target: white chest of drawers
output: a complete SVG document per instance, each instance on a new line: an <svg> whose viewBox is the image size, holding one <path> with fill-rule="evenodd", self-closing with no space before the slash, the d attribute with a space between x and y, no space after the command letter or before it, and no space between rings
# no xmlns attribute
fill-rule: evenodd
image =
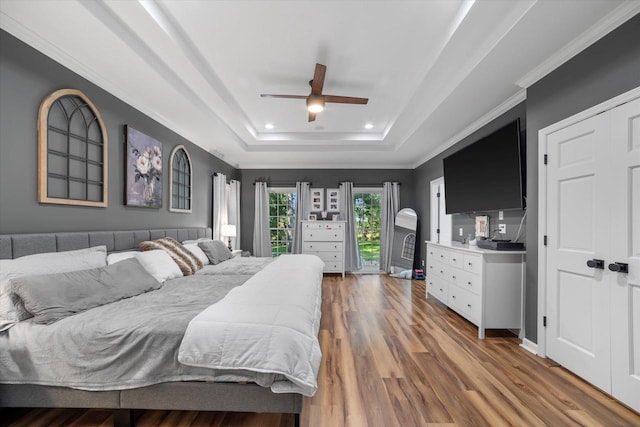
<svg viewBox="0 0 640 427"><path fill-rule="evenodd" d="M474 324L478 326L478 338L485 339L485 329L519 329L522 337L522 322L523 304L522 297L524 278L524 251L495 251L459 246L444 245L427 242L427 262L426 277L427 297L431 295L439 300Z"/></svg>
<svg viewBox="0 0 640 427"><path fill-rule="evenodd" d="M345 276L344 255L345 247L344 243L345 235L345 221L302 221L302 253L317 255L325 262L324 273L341 273L343 278Z"/></svg>

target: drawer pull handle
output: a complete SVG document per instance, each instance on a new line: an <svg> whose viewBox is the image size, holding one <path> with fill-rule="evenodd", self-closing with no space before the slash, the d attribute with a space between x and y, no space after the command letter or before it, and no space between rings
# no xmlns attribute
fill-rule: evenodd
<svg viewBox="0 0 640 427"><path fill-rule="evenodd" d="M471 308L471 304L467 304L467 307L470 308Z"/></svg>
<svg viewBox="0 0 640 427"><path fill-rule="evenodd" d="M440 273L443 274L443 272L444 271L440 270Z"/></svg>
<svg viewBox="0 0 640 427"><path fill-rule="evenodd" d="M455 262L458 260L455 258L451 259Z"/></svg>
<svg viewBox="0 0 640 427"><path fill-rule="evenodd" d="M452 295L452 298L454 299L457 297L454 295Z"/></svg>
<svg viewBox="0 0 640 427"><path fill-rule="evenodd" d="M452 276L453 279L456 279L456 276Z"/></svg>
<svg viewBox="0 0 640 427"><path fill-rule="evenodd" d="M468 284L470 287L472 284L472 282L469 281Z"/></svg>
<svg viewBox="0 0 640 427"><path fill-rule="evenodd" d="M440 289L441 293L443 290L441 287ZM455 298L455 297L454 296L454 298Z"/></svg>

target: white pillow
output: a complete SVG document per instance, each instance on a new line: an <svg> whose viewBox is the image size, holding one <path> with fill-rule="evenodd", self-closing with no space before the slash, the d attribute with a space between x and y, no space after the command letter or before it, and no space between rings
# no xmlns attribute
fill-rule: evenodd
<svg viewBox="0 0 640 427"><path fill-rule="evenodd" d="M107 263L110 265L129 258L136 257L140 263L157 281L161 282L184 276L179 267L167 252L160 250L151 250L142 252L130 251L110 254L107 258Z"/></svg>
<svg viewBox="0 0 640 427"><path fill-rule="evenodd" d="M192 254L199 258L203 265L207 265L210 264L209 258L207 256L204 252L198 245L197 243L191 243L187 244L183 244L183 246L189 250Z"/></svg>
<svg viewBox="0 0 640 427"><path fill-rule="evenodd" d="M71 251L43 253L30 255L8 260L0 260L0 332L8 329L16 323L32 316L24 308L21 302L10 293L10 280L18 277L54 273L60 273L98 268L106 266L106 246L105 245Z"/></svg>

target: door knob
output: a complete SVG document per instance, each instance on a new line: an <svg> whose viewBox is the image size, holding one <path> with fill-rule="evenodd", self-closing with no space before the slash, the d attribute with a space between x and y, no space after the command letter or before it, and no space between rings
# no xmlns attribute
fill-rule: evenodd
<svg viewBox="0 0 640 427"><path fill-rule="evenodd" d="M605 261L600 259L591 259L586 262L587 266L591 268L600 269L604 269L604 267Z"/></svg>
<svg viewBox="0 0 640 427"><path fill-rule="evenodd" d="M608 265L609 270L615 272L624 273L628 273L628 264L626 263L615 262Z"/></svg>

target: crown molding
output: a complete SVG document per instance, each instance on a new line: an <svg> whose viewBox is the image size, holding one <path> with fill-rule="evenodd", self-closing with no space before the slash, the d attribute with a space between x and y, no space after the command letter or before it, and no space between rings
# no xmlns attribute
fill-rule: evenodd
<svg viewBox="0 0 640 427"><path fill-rule="evenodd" d="M520 78L516 83L521 88L526 89L547 75L570 59L607 34L615 29L640 12L640 2L636 1L628 0L580 35L574 39L551 56L545 61Z"/></svg>
<svg viewBox="0 0 640 427"><path fill-rule="evenodd" d="M417 162L412 165L414 169L418 167L454 145L500 116L526 99L526 90L521 89L502 103L478 119L446 141L428 154L420 158Z"/></svg>

